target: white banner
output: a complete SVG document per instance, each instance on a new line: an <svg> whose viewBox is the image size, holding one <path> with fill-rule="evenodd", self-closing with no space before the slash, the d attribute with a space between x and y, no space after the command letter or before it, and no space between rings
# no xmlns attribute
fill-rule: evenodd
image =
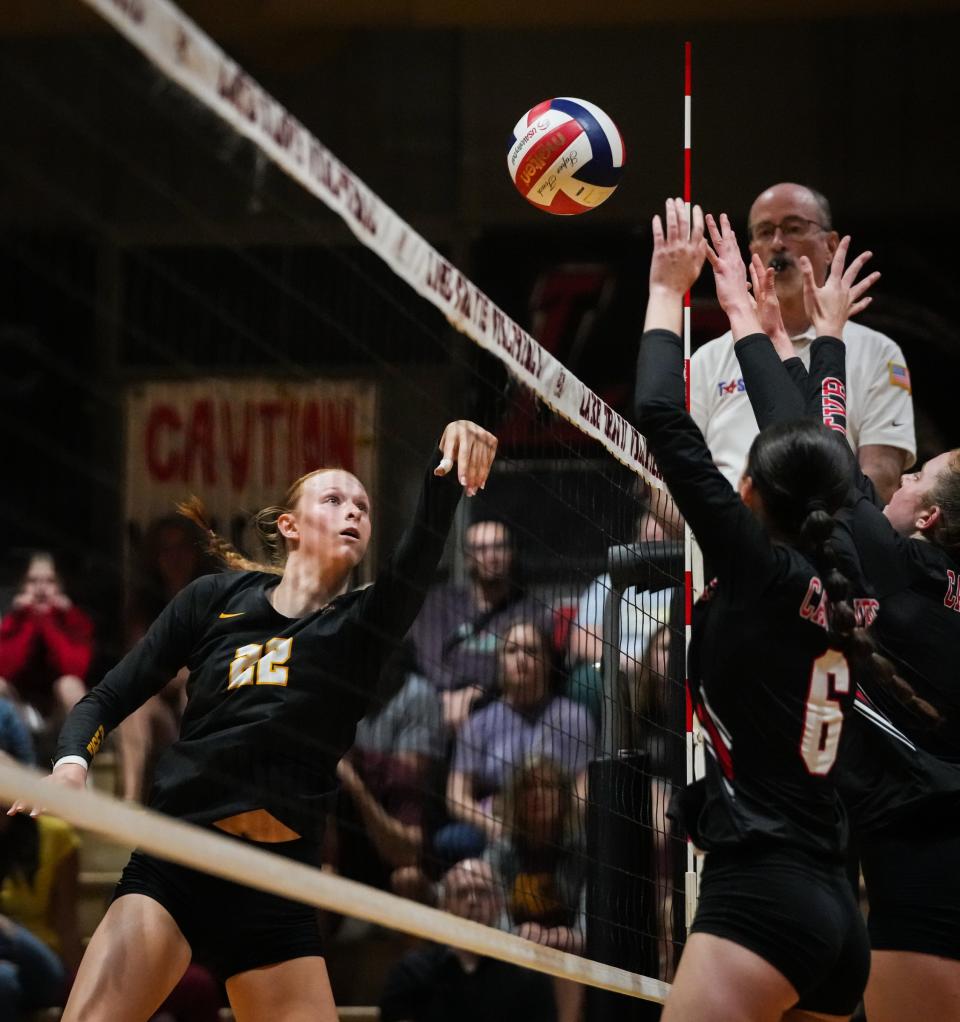
<svg viewBox="0 0 960 1022"><path fill-rule="evenodd" d="M155 518L171 515L177 502L193 494L199 495L225 535L234 519L278 502L294 479L321 466L342 467L358 475L372 497L376 476L376 386L368 381L323 381L291 382L274 379L209 379L158 381L131 386L126 399L126 519L144 529Z"/></svg>
<svg viewBox="0 0 960 1022"><path fill-rule="evenodd" d="M246 136L281 169L341 217L355 235L419 293L445 314L452 325L497 357L548 406L599 442L615 457L659 489L663 485L640 433L573 375L345 167L342 163L169 0L82 0L99 13L174 81Z"/></svg>

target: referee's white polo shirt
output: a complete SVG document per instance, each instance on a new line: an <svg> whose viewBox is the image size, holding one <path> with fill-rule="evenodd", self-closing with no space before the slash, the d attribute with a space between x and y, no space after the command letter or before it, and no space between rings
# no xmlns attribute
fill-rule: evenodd
<svg viewBox="0 0 960 1022"><path fill-rule="evenodd" d="M916 453L913 409L908 369L900 347L889 337L855 322L848 322L843 333L846 349L847 409L848 441L854 450L865 445L888 445L909 452L907 467L914 462ZM742 375L735 355L732 334L728 333L708 342L694 352L691 363L690 382L692 416L703 433L714 460L725 477L735 486L743 472L749 447L758 431L757 423L743 384ZM793 338L797 354L809 368L810 344L816 337L811 326L806 333Z"/></svg>

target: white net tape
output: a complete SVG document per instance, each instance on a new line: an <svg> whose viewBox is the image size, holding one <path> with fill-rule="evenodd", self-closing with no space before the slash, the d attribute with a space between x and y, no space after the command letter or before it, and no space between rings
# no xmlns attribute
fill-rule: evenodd
<svg viewBox="0 0 960 1022"><path fill-rule="evenodd" d="M199 870L318 907L541 972L629 996L663 1002L669 989L668 984L554 949L401 898L252 847L244 843L90 790L80 792L44 782L42 774L9 762L0 762L0 794L7 805L19 798L28 804L36 804L79 828Z"/></svg>

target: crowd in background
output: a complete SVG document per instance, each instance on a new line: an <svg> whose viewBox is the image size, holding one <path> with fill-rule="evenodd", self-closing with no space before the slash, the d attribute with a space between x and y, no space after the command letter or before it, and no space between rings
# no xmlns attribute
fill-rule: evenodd
<svg viewBox="0 0 960 1022"><path fill-rule="evenodd" d="M324 858L326 867L357 880L434 905L454 904L447 892L458 876L481 877L496 892L485 898L492 922L531 940L578 953L584 945L586 771L597 750L602 704L603 608L611 582L602 574L578 593L576 584L544 595L521 583L520 555L507 522L485 518L466 526L463 537L465 584L439 583L431 590L413 630L388 663L351 751L338 766L341 789L330 812ZM41 551L29 555L0 621L0 753L30 765L49 763L62 719L91 683L96 639L92 617L72 602L53 554ZM0 1017L7 1018L61 1001L82 949L77 920L80 839L69 825L52 817L3 817L0 826ZM206 551L204 535L190 522L177 516L156 520L137 541L127 584L124 644L132 647L170 599L190 581L219 567ZM118 796L145 801L156 757L176 738L187 679L185 668L115 732ZM671 594L626 591L622 596L620 668L631 681L639 714L666 695L664 648ZM216 1014L211 978L196 967L184 981L190 997L176 996L165 1007L168 1017L199 1022ZM559 1018L577 1018L580 990L555 983ZM655 542L668 535L647 511L637 523L636 538Z"/></svg>

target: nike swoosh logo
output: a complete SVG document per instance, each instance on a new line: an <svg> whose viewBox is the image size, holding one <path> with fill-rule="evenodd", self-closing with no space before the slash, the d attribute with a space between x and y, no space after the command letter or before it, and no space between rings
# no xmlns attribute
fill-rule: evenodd
<svg viewBox="0 0 960 1022"><path fill-rule="evenodd" d="M219 616L220 619L235 618L233 617L243 616L244 612L238 612L234 613L220 613Z"/></svg>
<svg viewBox="0 0 960 1022"><path fill-rule="evenodd" d="M896 421L892 421L891 425L894 427L898 427L903 425L905 423Z"/></svg>

